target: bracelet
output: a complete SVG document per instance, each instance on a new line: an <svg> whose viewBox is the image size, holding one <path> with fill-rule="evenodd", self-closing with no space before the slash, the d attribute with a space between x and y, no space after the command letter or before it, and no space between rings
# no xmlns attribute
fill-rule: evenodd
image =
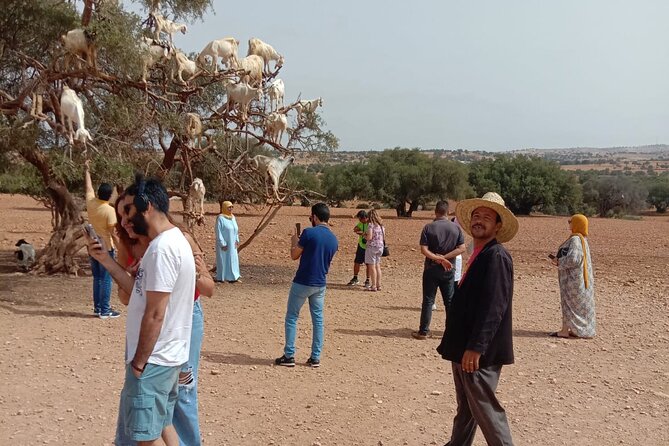
<svg viewBox="0 0 669 446"><path fill-rule="evenodd" d="M131 367L135 370L141 373L143 373L146 366L146 364L145 363L144 367L140 368L135 365L134 361L131 361Z"/></svg>

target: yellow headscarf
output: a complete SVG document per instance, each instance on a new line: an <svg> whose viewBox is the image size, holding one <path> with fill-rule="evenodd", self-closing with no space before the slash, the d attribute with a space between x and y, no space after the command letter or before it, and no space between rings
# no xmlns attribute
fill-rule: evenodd
<svg viewBox="0 0 669 446"><path fill-rule="evenodd" d="M571 217L571 221L570 225L572 233L571 236L578 236L581 241L584 259L583 262L583 271L585 287L587 289L589 286L588 270L587 267L588 261L586 248L585 243L585 239L588 235L588 218L581 214L575 214Z"/></svg>
<svg viewBox="0 0 669 446"><path fill-rule="evenodd" d="M233 206L232 202L228 201L224 201L221 206L221 212L224 216L228 218L232 218L233 216L232 212L229 208Z"/></svg>

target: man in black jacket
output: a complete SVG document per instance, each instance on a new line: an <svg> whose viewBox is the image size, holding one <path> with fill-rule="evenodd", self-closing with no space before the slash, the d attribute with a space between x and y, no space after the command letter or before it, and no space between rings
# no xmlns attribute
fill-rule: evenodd
<svg viewBox="0 0 669 446"><path fill-rule="evenodd" d="M512 319L513 263L510 255L501 243L511 240L518 231L518 220L505 206L502 198L494 192L488 192L483 198L461 201L456 209L456 215L463 228L474 240L474 250L463 273L448 313L446 330L437 351L446 359L451 361L457 401L457 412L454 420L451 438L446 446L467 446L472 444L478 424L489 445L513 445L506 414L495 395L502 365L513 364Z"/></svg>

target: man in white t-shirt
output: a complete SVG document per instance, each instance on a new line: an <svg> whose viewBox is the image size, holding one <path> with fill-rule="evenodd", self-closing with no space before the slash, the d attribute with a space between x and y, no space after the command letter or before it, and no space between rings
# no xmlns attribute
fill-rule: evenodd
<svg viewBox="0 0 669 446"><path fill-rule="evenodd" d="M169 202L167 192L159 181L152 179L145 181L139 176L135 183L126 190L127 197L122 225L131 227L135 233L149 237L151 242L141 261L134 279L104 251L104 247L89 240L89 253L101 262L121 287L131 294L126 325L126 373L124 387L121 394L120 413L124 414L124 428L126 436L141 445L154 445L161 437L167 446L178 445L179 440L172 424L173 411L178 395L178 378L181 367L188 360L196 276L195 264L190 245L179 229L170 223L167 217Z"/></svg>

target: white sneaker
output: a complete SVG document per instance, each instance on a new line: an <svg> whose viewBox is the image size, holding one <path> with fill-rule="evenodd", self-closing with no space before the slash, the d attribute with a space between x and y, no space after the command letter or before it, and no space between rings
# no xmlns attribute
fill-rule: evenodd
<svg viewBox="0 0 669 446"><path fill-rule="evenodd" d="M437 306L435 302L432 307L432 310L436 310L437 308Z"/></svg>

